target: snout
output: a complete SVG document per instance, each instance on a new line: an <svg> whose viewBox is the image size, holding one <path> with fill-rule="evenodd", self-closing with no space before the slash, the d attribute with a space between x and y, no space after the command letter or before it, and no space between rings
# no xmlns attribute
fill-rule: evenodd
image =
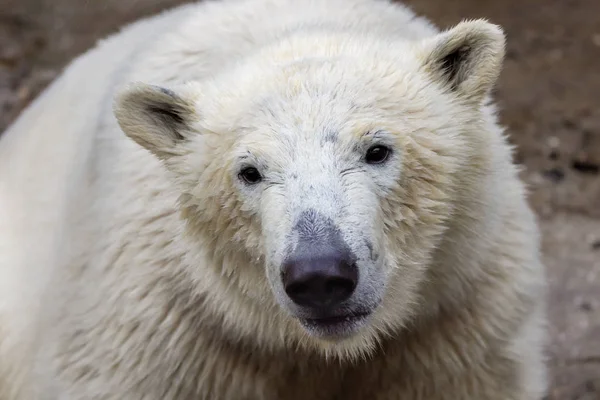
<svg viewBox="0 0 600 400"><path fill-rule="evenodd" d="M333 221L312 210L301 214L294 228L297 241L281 265L281 283L287 298L287 307L311 335L323 337L338 337L351 335L364 324L373 309L365 300L365 284L360 282L361 275L357 256L347 244L338 228ZM362 284L363 294L359 294Z"/></svg>
<svg viewBox="0 0 600 400"><path fill-rule="evenodd" d="M329 314L344 302L351 297L358 283L358 269L351 253L346 249L329 246L313 246L298 251L284 263L282 277L285 292L296 305L314 310L314 314Z"/></svg>

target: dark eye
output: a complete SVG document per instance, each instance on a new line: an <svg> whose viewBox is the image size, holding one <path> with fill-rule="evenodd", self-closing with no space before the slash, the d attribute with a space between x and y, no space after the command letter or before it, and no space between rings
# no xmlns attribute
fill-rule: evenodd
<svg viewBox="0 0 600 400"><path fill-rule="evenodd" d="M239 175L246 183L251 184L255 184L261 181L262 180L262 176L261 175L257 169L253 167L247 167L242 170Z"/></svg>
<svg viewBox="0 0 600 400"><path fill-rule="evenodd" d="M369 164L379 164L384 162L388 158L391 151L388 147L381 145L375 145L370 148L367 152L365 157L365 161Z"/></svg>

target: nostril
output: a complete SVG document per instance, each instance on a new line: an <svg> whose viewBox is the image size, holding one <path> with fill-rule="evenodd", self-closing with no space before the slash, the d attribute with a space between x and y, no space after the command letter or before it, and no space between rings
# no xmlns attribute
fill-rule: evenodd
<svg viewBox="0 0 600 400"><path fill-rule="evenodd" d="M293 283L285 286L285 290L289 297L293 299L299 299L307 295L310 291L309 285L304 283Z"/></svg>
<svg viewBox="0 0 600 400"><path fill-rule="evenodd" d="M337 299L341 299L340 301L347 299L351 295L354 290L356 286L356 282L352 280L343 278L331 278L326 281L325 286L325 291L326 295L332 298Z"/></svg>

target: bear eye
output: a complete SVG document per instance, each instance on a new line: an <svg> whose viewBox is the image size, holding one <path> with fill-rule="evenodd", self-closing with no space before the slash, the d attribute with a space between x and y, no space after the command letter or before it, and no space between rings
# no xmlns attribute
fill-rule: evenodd
<svg viewBox="0 0 600 400"><path fill-rule="evenodd" d="M385 162L390 155L391 151L388 147L381 145L375 145L368 149L365 157L365 161L369 164L379 164Z"/></svg>
<svg viewBox="0 0 600 400"><path fill-rule="evenodd" d="M262 177L258 170L254 167L247 167L242 170L239 175L241 179L243 179L246 183L251 184L255 184L261 181Z"/></svg>

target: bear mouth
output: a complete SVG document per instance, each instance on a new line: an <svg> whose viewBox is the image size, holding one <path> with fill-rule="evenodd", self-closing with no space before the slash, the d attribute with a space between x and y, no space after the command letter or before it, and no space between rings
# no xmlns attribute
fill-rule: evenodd
<svg viewBox="0 0 600 400"><path fill-rule="evenodd" d="M311 335L326 338L341 338L348 337L355 333L361 327L365 325L370 315L368 312L360 312L358 313L353 313L315 318L301 318L300 321L302 325Z"/></svg>

